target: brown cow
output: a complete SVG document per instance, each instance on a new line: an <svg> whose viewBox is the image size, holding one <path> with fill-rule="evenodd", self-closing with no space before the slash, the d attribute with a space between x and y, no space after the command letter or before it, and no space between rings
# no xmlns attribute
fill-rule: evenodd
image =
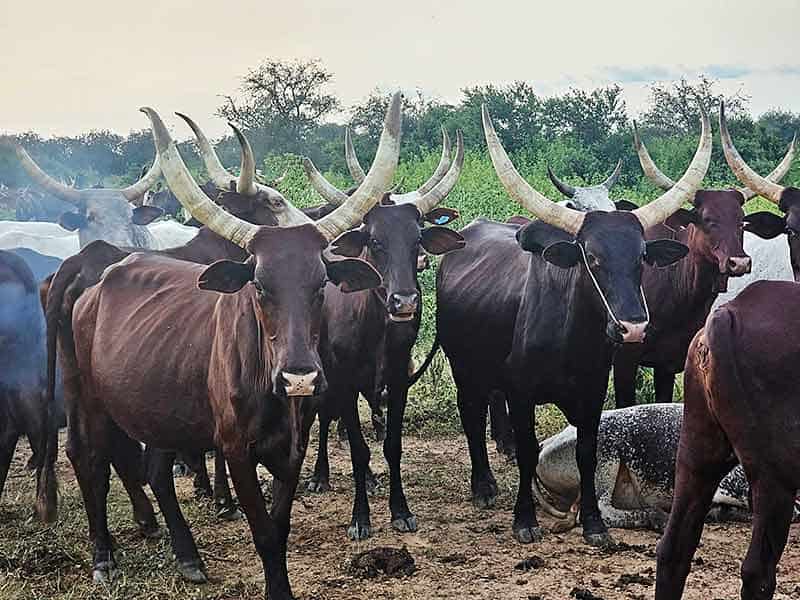
<svg viewBox="0 0 800 600"><path fill-rule="evenodd" d="M143 109L150 117L163 170L171 189L191 214L220 235L243 247L249 255L245 262L219 261L207 267L158 256L135 254L108 269L99 283L85 292L74 307L75 364L65 364L65 400L69 423L68 453L81 487L94 546L93 575L106 581L115 567L106 518L109 460L123 443L143 442L153 454L147 475L170 530L172 544L182 575L193 581L205 581L204 566L176 500L170 465L176 450L197 451L221 447L266 574L266 595L273 600L292 599L286 564L286 549L292 501L319 397L327 386L318 350L325 284L328 280L351 292L380 285L380 275L367 263L357 258L330 262L322 254L328 243L361 220L389 186L399 153L401 95L396 93L389 107L376 161L360 189L345 203L319 222L285 227L258 227L230 215L209 200L194 183L160 117L151 109ZM267 512L254 467L260 461L275 477L273 507Z"/></svg>
<svg viewBox="0 0 800 600"><path fill-rule="evenodd" d="M751 543L741 568L743 600L767 600L772 598L776 585L776 567L786 542L796 491L800 486L800 422L797 365L800 359L800 284L780 281L760 281L750 285L733 300L716 310L691 344L685 370L685 407L677 459L675 493L668 525L658 548L656 600L676 600L681 597L694 553L702 532L704 519L718 484L731 467L740 461L750 483L753 509L753 529Z"/></svg>

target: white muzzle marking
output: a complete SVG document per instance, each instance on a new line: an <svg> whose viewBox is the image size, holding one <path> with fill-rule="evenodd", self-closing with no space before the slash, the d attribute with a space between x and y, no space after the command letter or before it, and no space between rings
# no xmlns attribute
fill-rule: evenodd
<svg viewBox="0 0 800 600"><path fill-rule="evenodd" d="M283 372L282 376L286 383L286 392L287 396L313 396L315 388L314 382L319 372L313 371L307 374L299 375Z"/></svg>
<svg viewBox="0 0 800 600"><path fill-rule="evenodd" d="M625 333L622 334L623 342L626 343L643 343L645 336L645 332L649 322L633 323L623 321L619 324L625 329Z"/></svg>

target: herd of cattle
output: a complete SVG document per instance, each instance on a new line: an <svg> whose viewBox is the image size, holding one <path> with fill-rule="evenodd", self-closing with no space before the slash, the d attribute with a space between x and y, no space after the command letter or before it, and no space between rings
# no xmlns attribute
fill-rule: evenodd
<svg viewBox="0 0 800 600"><path fill-rule="evenodd" d="M431 178L416 191L400 194L390 190L401 146L401 95L390 101L375 159L365 174L346 134L344 155L356 185L345 192L331 185L308 160L303 163L310 181L327 203L304 211L257 178L255 157L246 137L232 125L242 150L239 176L226 171L200 127L186 115L211 180L198 187L158 113L147 107L157 153L152 167L127 189L77 189L49 178L17 143L5 138L34 184L70 207L55 223L1 223L0 250L0 492L19 436L28 436L37 478L36 512L44 522L57 518L55 467L59 427L67 426L66 450L82 493L92 542L94 580L107 581L116 568L106 514L111 464L125 486L141 533L156 536L160 527L142 484L149 482L167 524L179 572L188 581L205 582L207 572L176 498L172 468L177 455L200 470L201 487L209 488L203 453L216 449L215 496L224 515L238 515L229 490L226 465L265 571L267 598L292 599L286 561L291 508L314 419L320 415L320 444L310 490L328 490L327 432L332 420L339 418L350 442L355 489L350 539L370 536L369 452L358 416L357 397L363 395L376 413L389 408L383 453L389 465L391 525L401 533L419 527L402 488L402 426L409 388L440 347L450 361L472 466L471 491L476 506L491 507L498 493L486 447L487 412L499 447L516 458L520 475L512 531L521 544L542 538L534 503L557 518L555 529L572 528L579 519L587 544L609 545L608 526L665 528L658 550L656 599L680 598L711 503L753 511L753 540L742 567L742 599L770 599L800 486L800 417L797 400L800 316L800 190L779 185L794 159L794 140L781 164L765 179L748 167L730 140L722 107L719 122L725 158L746 189L700 190L711 157L712 125L704 112L698 150L683 176L675 182L658 170L636 132L635 144L644 172L664 193L644 206L608 199L620 169L595 187L574 187L548 174L566 200L554 203L521 178L503 148L485 106L481 114L489 155L507 194L534 216L501 223L479 219L459 231L446 227L458 214L439 205L457 183L464 163L463 138L458 131L455 152L445 131L440 162ZM443 255L437 274L437 335L431 354L416 374L409 370L423 307L417 272L427 266L426 254ZM535 405L555 403L573 426L539 445L534 431ZM654 366L657 404L636 406L634 382L638 366ZM779 211L744 215L742 204L757 194L774 202ZM266 507L256 472L260 463L274 476L272 506ZM172 198L192 217L186 225L159 219ZM672 404L674 377L685 368L685 405ZM612 367L618 410L602 413ZM167 185L158 201L150 191L162 174Z"/></svg>

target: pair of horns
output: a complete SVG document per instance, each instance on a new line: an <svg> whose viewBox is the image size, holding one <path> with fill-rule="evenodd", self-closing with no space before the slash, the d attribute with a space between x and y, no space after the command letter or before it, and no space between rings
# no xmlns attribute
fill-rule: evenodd
<svg viewBox="0 0 800 600"><path fill-rule="evenodd" d="M162 120L155 110L146 107L141 109L150 119L157 151L161 160L163 172L170 188L181 203L193 217L221 236L246 249L260 227L235 217L213 202L205 195L191 176ZM398 91L394 96L388 108L374 164L363 182L348 200L332 212L315 223L304 215L304 223L313 224L326 239L330 241L357 224L368 210L377 203L392 180L399 156L401 128L401 95ZM248 141L242 136L239 140L244 154ZM243 166L247 159L243 156Z"/></svg>
<svg viewBox="0 0 800 600"><path fill-rule="evenodd" d="M423 215L428 213L446 197L455 186L463 167L464 157L463 136L461 130L457 131L456 153L452 163L450 159L451 143L446 131L442 127L443 139L443 148L441 158L433 175L418 190L403 194L391 194L391 200L396 204L413 204ZM340 205L347 200L348 196L325 179L310 159L304 158L303 163L308 179L316 191L330 204ZM345 131L345 154L349 169L357 184L363 172L355 155L349 129Z"/></svg>
<svg viewBox="0 0 800 600"><path fill-rule="evenodd" d="M742 158L732 141L728 128L725 115L724 102L720 108L720 133L724 154L728 164L738 179L746 186L745 190L751 193L750 197L745 195L746 200L757 194L768 199L774 203L780 205L782 194L786 188L776 183L781 180L789 170L795 153L796 133L792 140L786 154L780 164L765 178L756 173Z"/></svg>
<svg viewBox="0 0 800 600"><path fill-rule="evenodd" d="M82 197L83 191L59 182L45 173L20 144L10 138L2 138L0 143L14 151L24 170L34 183L49 193L67 202L78 205L82 203ZM128 201L139 206L143 201L145 193L154 185L161 175L161 170L158 155L150 168L136 183L118 190Z"/></svg>
<svg viewBox="0 0 800 600"><path fill-rule="evenodd" d="M440 159L434 172L428 180L416 191L405 194L392 194L392 200L398 204L412 201L420 195L424 195L430 191L444 178L451 166L451 141L445 127L442 125L442 151ZM364 176L364 172L357 158L353 145L350 128L345 128L345 157L349 172L356 184L360 184Z"/></svg>
<svg viewBox="0 0 800 600"><path fill-rule="evenodd" d="M620 158L614 170L609 177L597 186L589 186L589 188L584 188L570 185L560 180L554 173L548 165L547 170L547 174L554 186L565 196L572 199L580 189L588 189L602 187L609 191L617 182L620 176L622 167L622 161Z"/></svg>
<svg viewBox="0 0 800 600"><path fill-rule="evenodd" d="M746 182L750 178L740 174L743 168L750 171L757 178L762 181L761 186L774 186L770 189L783 188L775 184L786 176L794 159L796 148L796 135L794 136L784 157L772 172L765 179L756 174L743 161L730 140L724 115L724 102L720 109L720 128L723 150L727 161L739 180L747 186L739 189L747 202L758 194L769 197L766 192L762 193ZM649 180L660 189L668 190L676 183L658 168L641 140L636 122L634 120L634 143L643 171Z"/></svg>
<svg viewBox="0 0 800 600"><path fill-rule="evenodd" d="M571 234L576 235L583 225L585 213L558 205L537 191L521 177L506 153L496 133L487 107L483 104L482 111L483 127L490 156L497 174L503 185L511 197L540 219ZM711 129L708 115L702 110L702 131L697 151L685 174L674 186L652 202L632 212L646 229L664 221L684 203L690 201L699 187L710 163L712 143Z"/></svg>

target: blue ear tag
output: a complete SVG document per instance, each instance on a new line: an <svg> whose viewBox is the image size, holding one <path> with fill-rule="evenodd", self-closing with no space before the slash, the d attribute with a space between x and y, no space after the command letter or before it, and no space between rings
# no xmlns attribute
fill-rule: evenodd
<svg viewBox="0 0 800 600"><path fill-rule="evenodd" d="M450 218L446 215L442 215L434 221L438 225L443 225L449 222Z"/></svg>

